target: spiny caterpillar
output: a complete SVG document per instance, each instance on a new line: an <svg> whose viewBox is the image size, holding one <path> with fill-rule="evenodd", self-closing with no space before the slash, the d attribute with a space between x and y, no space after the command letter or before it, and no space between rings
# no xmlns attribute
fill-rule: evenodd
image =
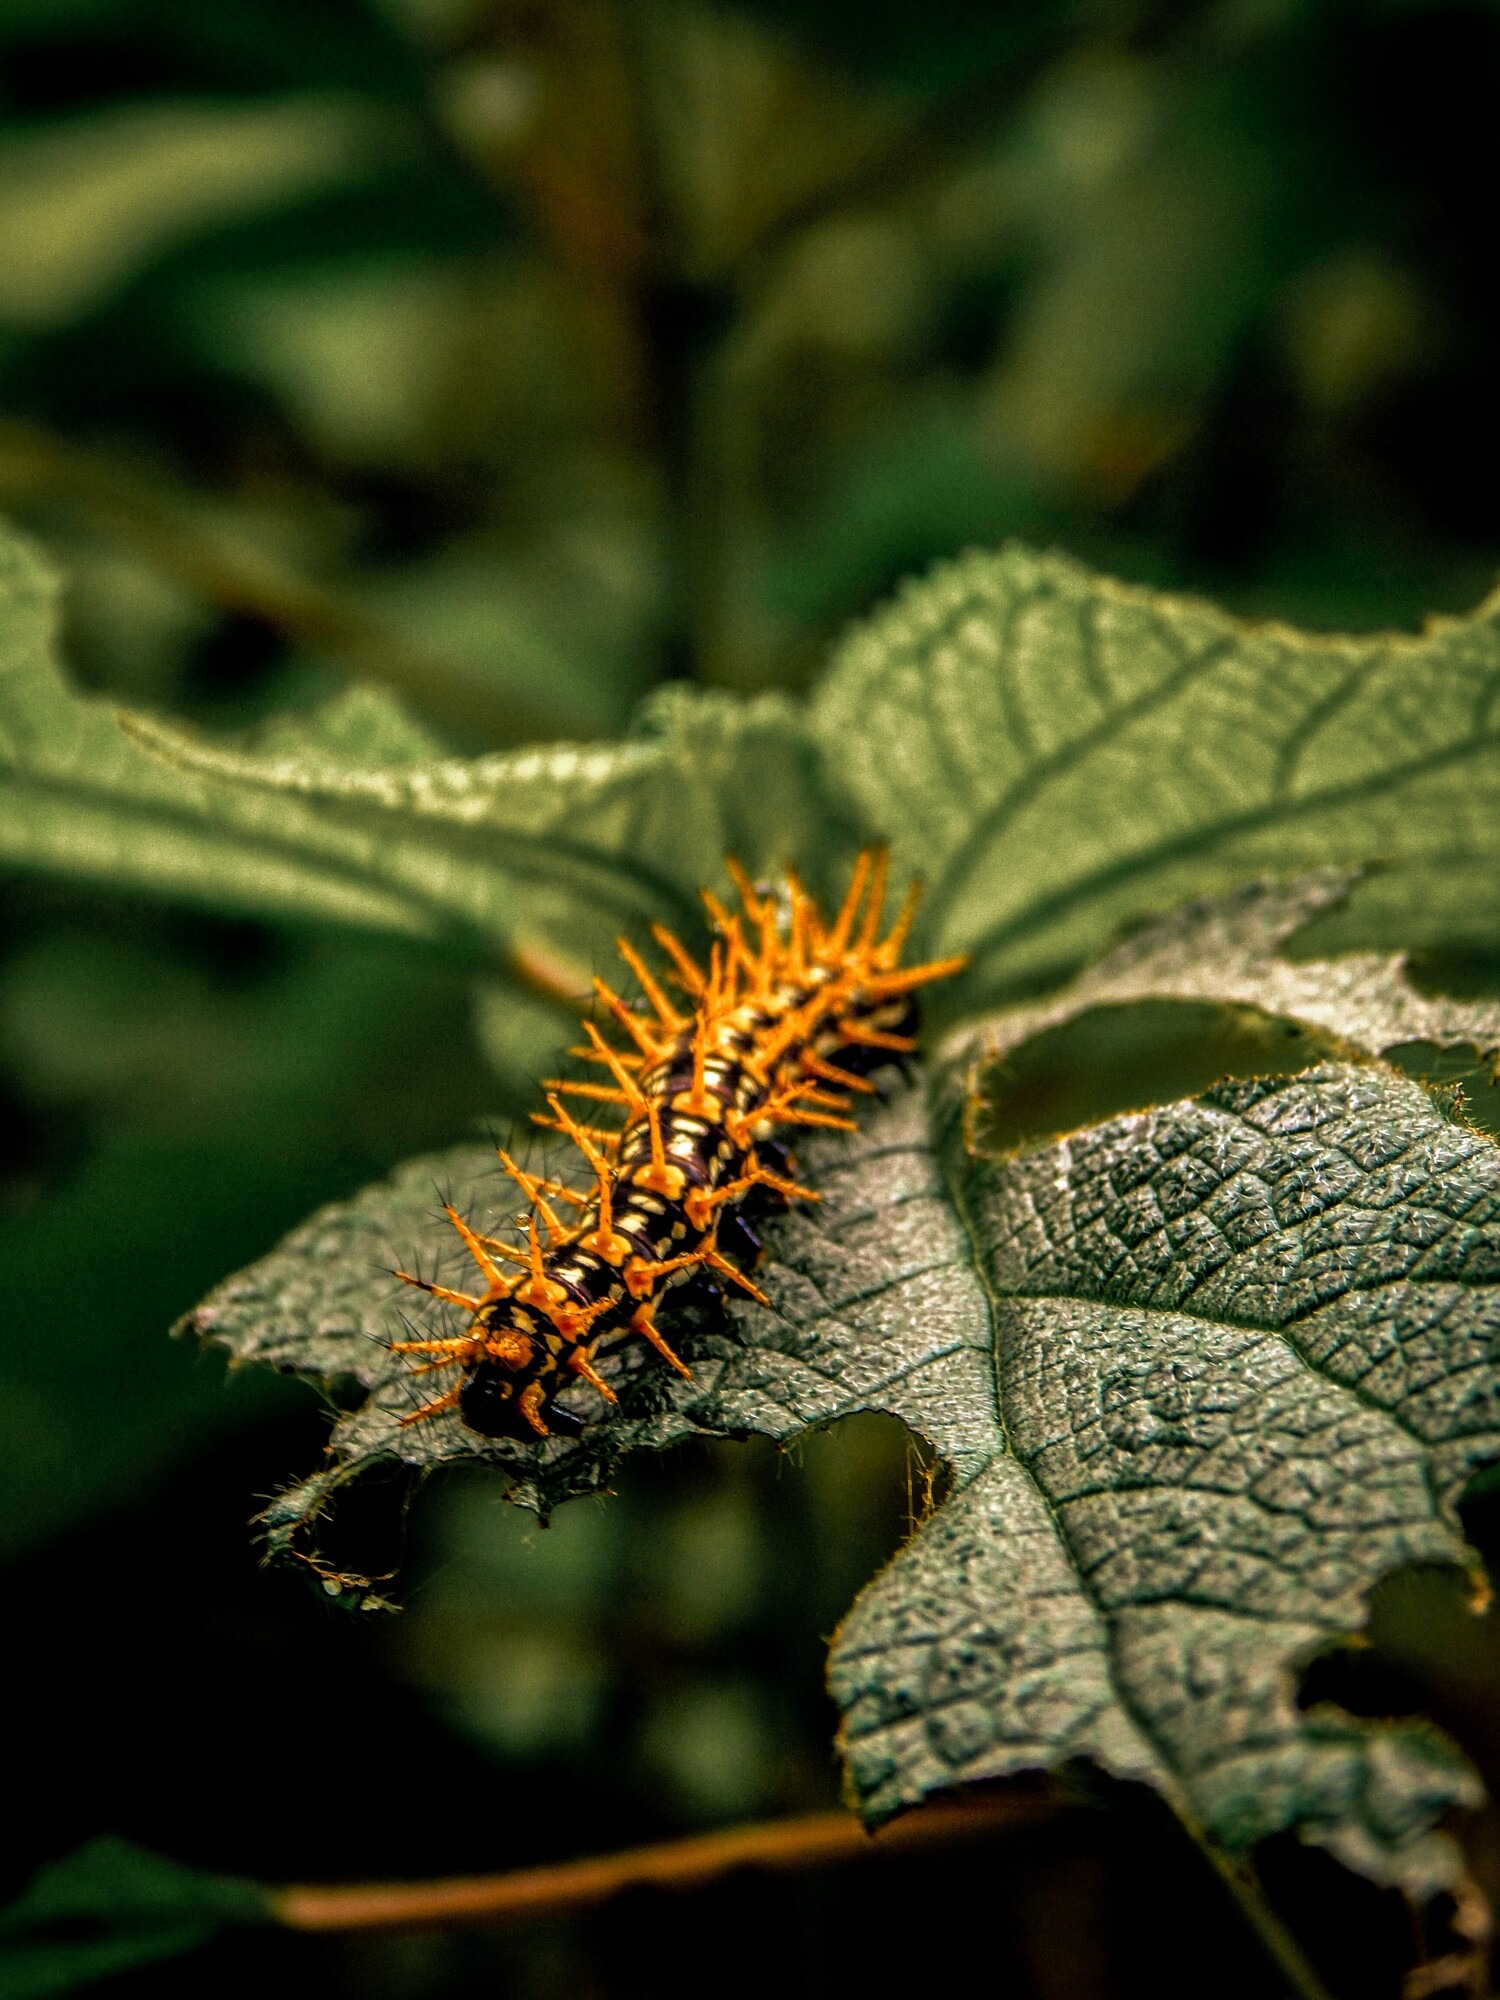
<svg viewBox="0 0 1500 2000"><path fill-rule="evenodd" d="M887 879L884 849L860 854L843 905L830 925L791 872L780 893L763 893L732 859L727 862L744 914L731 914L710 890L703 895L716 935L705 971L661 925L653 931L672 968L665 976L692 1005L685 1013L626 939L618 947L639 985L644 1005L629 1006L600 979L594 988L629 1044L615 1048L586 1020L587 1045L572 1052L608 1072L609 1083L548 1080L550 1116L535 1119L573 1141L594 1177L589 1191L530 1175L502 1149L499 1160L529 1203L524 1248L479 1234L451 1204L445 1212L485 1281L482 1293L461 1293L401 1270L396 1276L471 1315L465 1331L453 1337L393 1342L418 1373L459 1369L464 1379L405 1419L408 1424L456 1407L464 1423L483 1435L533 1440L582 1427L554 1398L581 1377L609 1404L618 1400L595 1363L631 1335L645 1339L678 1374L691 1373L655 1322L662 1294L693 1273L714 1273L766 1304L761 1289L723 1252L718 1233L735 1206L762 1188L783 1201L820 1199L783 1170L792 1166L773 1136L779 1127L853 1128L850 1094L874 1090L867 1073L916 1049L916 988L960 970L962 957L899 969L898 962L915 910L915 884L889 933L879 938ZM624 1110L619 1132L577 1122L563 1105L564 1093ZM554 1203L575 1211L566 1223Z"/></svg>

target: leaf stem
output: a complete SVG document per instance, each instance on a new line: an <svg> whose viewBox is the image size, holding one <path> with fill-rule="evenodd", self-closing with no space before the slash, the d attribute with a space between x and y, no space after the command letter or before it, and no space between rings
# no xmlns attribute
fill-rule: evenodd
<svg viewBox="0 0 1500 2000"><path fill-rule="evenodd" d="M593 1857L491 1875L431 1881L340 1885L291 1885L272 1892L272 1914L283 1926L302 1931L374 1931L534 1921L597 1906L628 1888L644 1886L680 1890L700 1889L744 1867L787 1873L916 1850L1033 1824L1056 1814L1058 1803L1046 1794L1009 1788L923 1807L871 1835L850 1812L834 1811L801 1815Z"/></svg>
<svg viewBox="0 0 1500 2000"><path fill-rule="evenodd" d="M1234 1899L1240 1911L1297 2000L1333 2000L1327 1987L1287 1926L1272 1908L1254 1866L1248 1859L1229 1855L1190 1821L1182 1822Z"/></svg>

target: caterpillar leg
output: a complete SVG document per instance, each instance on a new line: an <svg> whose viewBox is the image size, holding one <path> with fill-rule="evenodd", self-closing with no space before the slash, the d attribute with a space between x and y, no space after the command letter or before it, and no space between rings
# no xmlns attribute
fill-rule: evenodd
<svg viewBox="0 0 1500 2000"><path fill-rule="evenodd" d="M517 1406L523 1418L539 1437L545 1438L551 1434L542 1414L546 1399L545 1390L540 1382L532 1382L521 1393Z"/></svg>
<svg viewBox="0 0 1500 2000"><path fill-rule="evenodd" d="M617 1404L618 1398L610 1386L596 1370L582 1349L576 1349L568 1359L567 1366L586 1381L610 1404ZM522 1402L524 1407L525 1392L523 1392Z"/></svg>
<svg viewBox="0 0 1500 2000"><path fill-rule="evenodd" d="M733 1264L716 1250L706 1248L700 1255L700 1261L707 1267L730 1279L759 1303L769 1308L771 1302L767 1295Z"/></svg>
<svg viewBox="0 0 1500 2000"><path fill-rule="evenodd" d="M671 1347L655 1323L653 1302L648 1301L639 1306L633 1314L630 1323L633 1329L642 1335L669 1364L686 1379L692 1379L692 1371Z"/></svg>

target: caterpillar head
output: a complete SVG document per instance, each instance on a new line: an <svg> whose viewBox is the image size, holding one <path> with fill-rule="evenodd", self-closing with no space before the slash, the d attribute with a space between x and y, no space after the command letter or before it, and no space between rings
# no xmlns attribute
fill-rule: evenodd
<svg viewBox="0 0 1500 2000"><path fill-rule="evenodd" d="M459 1411L464 1423L481 1436L534 1443L543 1435L577 1436L583 1428L582 1420L557 1405L554 1398L564 1385L554 1365L542 1371L532 1368L518 1374L495 1360L481 1360L466 1377L459 1395Z"/></svg>

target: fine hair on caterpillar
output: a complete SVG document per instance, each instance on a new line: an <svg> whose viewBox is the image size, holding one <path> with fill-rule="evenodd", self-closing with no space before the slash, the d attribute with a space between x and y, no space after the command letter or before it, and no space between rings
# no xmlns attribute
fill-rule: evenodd
<svg viewBox="0 0 1500 2000"><path fill-rule="evenodd" d="M678 1374L691 1373L656 1323L664 1293L694 1274L711 1274L765 1304L765 1295L721 1245L720 1233L745 1201L762 1192L787 1202L820 1198L798 1182L776 1135L802 1126L853 1130L853 1098L872 1091L869 1072L916 1049L917 988L961 970L963 957L903 968L898 962L915 911L916 885L882 937L887 856L876 848L859 855L842 905L829 922L791 871L774 891L755 886L732 858L726 864L742 905L734 914L709 890L703 896L715 934L705 967L668 930L653 927L666 963L658 975L624 938L617 942L642 998L630 1005L598 978L597 997L623 1040L609 1041L589 1019L577 1055L601 1072L597 1081L549 1080L545 1124L572 1140L593 1181L581 1190L529 1173L502 1149L500 1162L529 1205L522 1245L479 1234L451 1204L445 1211L484 1282L471 1294L402 1271L395 1275L469 1316L461 1333L391 1343L417 1373L461 1378L402 1421L415 1423L453 1409L478 1434L532 1441L582 1428L555 1397L581 1379L608 1405L618 1400L596 1363L625 1340L642 1339ZM618 1130L576 1119L563 1098L624 1114Z"/></svg>

